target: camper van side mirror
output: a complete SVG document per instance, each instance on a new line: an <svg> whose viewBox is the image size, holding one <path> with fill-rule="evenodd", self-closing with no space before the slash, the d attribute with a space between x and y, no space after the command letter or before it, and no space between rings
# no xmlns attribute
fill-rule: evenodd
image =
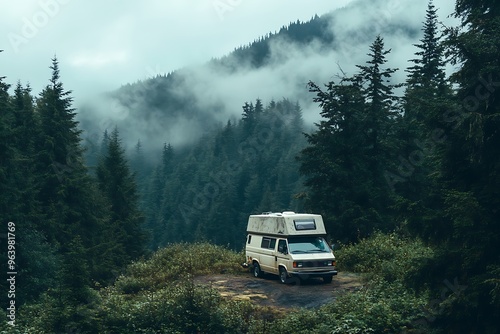
<svg viewBox="0 0 500 334"><path fill-rule="evenodd" d="M335 248L335 244L331 244L331 246L330 246L333 251Z"/></svg>
<svg viewBox="0 0 500 334"><path fill-rule="evenodd" d="M283 254L286 255L288 254L287 248L286 244L280 242L278 246L278 251Z"/></svg>
<svg viewBox="0 0 500 334"><path fill-rule="evenodd" d="M286 245L286 241L284 240L280 240L278 243L278 252L280 252L282 254L287 255L288 253L288 247Z"/></svg>

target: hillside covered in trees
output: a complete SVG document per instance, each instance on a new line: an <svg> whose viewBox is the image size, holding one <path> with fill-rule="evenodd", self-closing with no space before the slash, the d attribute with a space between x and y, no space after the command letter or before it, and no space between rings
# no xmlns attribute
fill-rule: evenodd
<svg viewBox="0 0 500 334"><path fill-rule="evenodd" d="M379 34L366 49L366 59L352 76L345 74L325 83L311 82L303 89L311 94L322 118L311 128L305 127L301 105L291 96L276 100L241 101L241 117L207 125L208 130L192 143L177 147L167 142L157 153L144 152L141 141L130 154L126 153L119 127L112 127L99 136L99 142L84 141L71 92L64 88L57 58L52 60L49 84L35 97L29 86L10 85L0 76L0 220L3 226L0 252L3 263L15 271L15 324L6 306L0 329L7 333L162 333L166 332L209 333L347 333L498 333L496 317L500 310L499 201L500 92L500 5L494 0L457 0L455 14L461 21L460 27L440 29L435 5L430 1L424 24L405 82L394 81L395 70L388 61L392 46L385 45L384 36ZM286 314L221 297L215 290L194 284L195 275L225 272L238 274L247 215L257 212L286 210L319 212L324 217L330 241L340 244L337 254L340 269L363 273L366 280L364 288L316 310L300 310ZM296 24L284 30L295 36L321 35L320 17L306 25ZM247 50L258 50L259 42L236 51L240 58ZM0 304L12 306L12 298L5 292L0 297ZM7 293L13 284L3 279L0 288ZM188 100L179 100L173 109L182 111ZM445 64L454 65L453 75L446 76ZM255 67L265 59L265 47L257 59ZM121 92L121 98L134 95Z"/></svg>

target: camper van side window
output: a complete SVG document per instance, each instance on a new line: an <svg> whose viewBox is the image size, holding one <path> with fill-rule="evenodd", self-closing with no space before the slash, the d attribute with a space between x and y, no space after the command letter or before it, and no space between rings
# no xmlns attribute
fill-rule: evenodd
<svg viewBox="0 0 500 334"><path fill-rule="evenodd" d="M250 244L251 243L252 235L248 235L248 244Z"/></svg>
<svg viewBox="0 0 500 334"><path fill-rule="evenodd" d="M263 237L262 239L261 248L270 249L274 249L276 244L276 240L275 238L271 238Z"/></svg>
<svg viewBox="0 0 500 334"><path fill-rule="evenodd" d="M316 230L316 225L314 219L297 219L299 220L294 220L295 228L297 231L308 230Z"/></svg>

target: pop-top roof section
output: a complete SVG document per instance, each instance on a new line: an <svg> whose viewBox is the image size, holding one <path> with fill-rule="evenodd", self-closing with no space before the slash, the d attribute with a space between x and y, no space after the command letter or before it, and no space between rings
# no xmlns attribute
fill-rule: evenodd
<svg viewBox="0 0 500 334"><path fill-rule="evenodd" d="M271 212L264 212L260 215L273 216L279 216L290 215L294 215L297 214L293 211L283 211L282 213L280 212L273 212L269 211Z"/></svg>
<svg viewBox="0 0 500 334"><path fill-rule="evenodd" d="M281 236L285 235L322 235L326 234L324 224L321 215L308 213L298 213L290 211L286 211L282 212L265 212L261 214L254 215L250 215L247 226L247 232L248 232Z"/></svg>

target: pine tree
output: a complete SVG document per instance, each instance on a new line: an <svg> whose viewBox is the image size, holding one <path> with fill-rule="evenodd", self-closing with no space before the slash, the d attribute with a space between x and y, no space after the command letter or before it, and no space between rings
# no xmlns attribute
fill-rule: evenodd
<svg viewBox="0 0 500 334"><path fill-rule="evenodd" d="M430 0L423 28L424 35L417 47L416 58L411 60L415 65L408 69L409 75L407 81L403 105L404 109L404 115L399 127L399 135L404 141L399 159L400 165L396 176L401 178L396 180L393 185L395 191L401 196L398 204L402 218L407 220L412 231L417 233L425 238L446 234L446 230L440 230L442 201L439 197L439 184L434 176L439 168L441 152L444 148L442 141L444 136L443 115L453 108L452 89L445 79L444 60L444 49L438 29L437 10Z"/></svg>
<svg viewBox="0 0 500 334"><path fill-rule="evenodd" d="M370 47L369 59L366 65L355 65L360 69L360 73L354 78L363 85L363 92L367 105L366 111L365 134L367 137L371 153L370 162L374 171L379 172L379 165L384 162L380 160L380 156L387 147L387 136L391 134L391 126L397 116L397 112L394 107L395 97L392 90L397 86L388 83L392 75L398 69L386 68L382 68L387 61L386 56L392 50L385 50L384 42L381 36L377 36L375 40Z"/></svg>
<svg viewBox="0 0 500 334"><path fill-rule="evenodd" d="M450 101L451 89L446 80L444 57L444 46L438 28L438 21L437 10L431 0L428 5L423 29L424 35L419 44L414 44L419 50L414 54L418 57L411 60L415 65L408 68L409 75L406 84L407 89L405 96L405 120L408 125L415 128L415 132L422 132L435 127L441 126L442 116L443 110Z"/></svg>
<svg viewBox="0 0 500 334"><path fill-rule="evenodd" d="M314 133L306 135L309 146L302 150L298 158L301 164L300 171L306 178L305 184L309 189L306 196L306 206L312 211L322 213L327 224L327 230L331 232L336 239L346 241L356 239L360 233L366 235L370 229L370 222L369 213L362 207L367 204L368 195L363 175L366 174L363 150L366 145L366 140L361 133L363 116L366 104L361 87L355 81L345 80L338 84L330 81L326 86L327 90L323 91L320 87L313 83L309 83L310 91L316 93L314 100L323 109L320 113L324 120L317 124L318 129ZM356 155L352 152L357 149Z"/></svg>
<svg viewBox="0 0 500 334"><path fill-rule="evenodd" d="M14 167L15 151L11 141L13 134L13 120L12 109L9 100L9 92L8 94L9 85L3 82L3 78L0 78L0 218L2 222L1 233L7 236L7 223L12 221L12 206L17 207L16 203L16 199L13 192L14 188L12 182L13 180L11 172L15 171ZM5 239L0 239L2 247L0 250L1 260L7 263L7 247ZM4 278L0 283L0 288L8 292L7 282ZM8 302L6 294L0 297L0 301L4 306Z"/></svg>
<svg viewBox="0 0 500 334"><path fill-rule="evenodd" d="M116 251L114 255L115 264L118 268L122 266L144 254L145 244L145 234L142 228L143 217L139 209L137 189L136 182L125 157L125 154L120 142L118 130L115 128L110 136L106 155L102 157L97 169L97 176L100 190L104 195L110 205L111 217L107 231L108 235L113 237L116 244Z"/></svg>
<svg viewBox="0 0 500 334"><path fill-rule="evenodd" d="M16 131L14 140L16 141L16 145L21 152L26 156L33 157L39 134L39 121L38 116L35 112L33 98L31 94L31 87L23 88L19 82L18 83L14 92L13 101L13 105L15 112L15 123Z"/></svg>
<svg viewBox="0 0 500 334"><path fill-rule="evenodd" d="M95 293L90 287L90 277L91 275L86 252L83 242L80 236L76 236L68 244L68 251L64 254L61 267L57 272L58 279L59 283L50 290L49 294L50 298L45 300L48 304L42 318L44 319L43 324L45 331L55 333L79 331L89 333L97 331L94 306L96 300Z"/></svg>
<svg viewBox="0 0 500 334"><path fill-rule="evenodd" d="M131 168L136 177L136 181L140 190L143 191L145 186L145 178L149 171L146 161L145 157L142 143L140 139L138 139L131 157Z"/></svg>
<svg viewBox="0 0 500 334"><path fill-rule="evenodd" d="M392 153L397 144L395 138L395 122L398 117L394 105L393 85L387 83L396 69L383 68L386 62L385 56L390 52L385 50L382 38L378 36L370 48L370 58L365 66L357 65L361 72L352 78L345 78L338 84L331 82L326 85L326 92L314 83L309 83L310 91L316 93L315 102L319 103L324 121L319 122L317 131L306 137L310 145L300 153L301 173L306 176L306 185L311 190L305 195L311 209L323 212L330 231L334 231L335 237L343 241L353 241L357 238L369 234L375 229L388 230L394 226L391 208L394 203L384 176L385 169L396 161Z"/></svg>
<svg viewBox="0 0 500 334"><path fill-rule="evenodd" d="M302 112L302 110L298 102L297 102L292 110L293 116L291 124L291 130L296 133L297 133L302 130L304 126L304 122Z"/></svg>
<svg viewBox="0 0 500 334"><path fill-rule="evenodd" d="M443 59L444 47L441 41L441 37L438 28L438 19L437 10L434 5L432 0L429 0L428 7L426 13L426 18L423 29L424 34L420 44L414 44L419 50L414 54L419 57L411 60L415 65L409 68L408 71L410 74L408 81L408 86L413 87L418 86L431 87L438 91L444 90L447 86L444 69L445 64Z"/></svg>
<svg viewBox="0 0 500 334"><path fill-rule="evenodd" d="M249 102L245 102L242 108L243 109L242 118L242 123L243 121L245 131L243 135L247 137L251 135L255 127L255 125L257 121L257 116L255 112L255 108L252 102L248 103Z"/></svg>
<svg viewBox="0 0 500 334"><path fill-rule="evenodd" d="M37 229L46 237L47 241L56 247L59 254L64 255L70 251L69 243L77 236L81 239L83 247L87 250L88 264L92 275L99 271L98 267L103 256L98 250L98 246L102 241L101 236L106 217L105 206L93 180L83 162L83 150L80 144L80 136L81 132L78 128L78 123L75 119L76 114L72 106L71 92L64 90L60 80L58 60L54 58L52 62L52 76L48 85L42 92L37 102L37 112L40 116L40 139L37 147L36 162L36 172L38 176L38 200L43 210L43 219L37 223Z"/></svg>
<svg viewBox="0 0 500 334"><path fill-rule="evenodd" d="M46 237L41 233L40 224L43 219L42 210L38 197L39 186L38 177L35 173L36 158L35 149L40 136L38 115L34 112L34 105L30 87L23 88L18 82L11 101L14 118L12 144L15 148L16 156L13 169L17 173L11 177L16 186L11 188L10 193L16 195L16 205L10 205L10 219L16 222L17 229L23 232L18 235L19 250L17 256L17 262L19 266L19 275L23 278L19 283L19 292L17 300L20 305L26 301L34 300L44 291L54 285L55 279L52 273L57 270L59 263L55 247L46 243Z"/></svg>
<svg viewBox="0 0 500 334"><path fill-rule="evenodd" d="M254 112L257 118L263 113L264 109L262 101L259 97L258 99L257 97L254 109Z"/></svg>
<svg viewBox="0 0 500 334"><path fill-rule="evenodd" d="M0 218L4 221L8 220L8 210L12 200L7 199L10 197L10 190L8 189L9 181L9 170L13 162L14 156L14 149L12 146L10 138L13 138L13 118L12 109L9 100L9 95L8 90L10 86L3 82L3 78L0 78L0 187L2 199L0 202Z"/></svg>
<svg viewBox="0 0 500 334"><path fill-rule="evenodd" d="M107 129L105 129L101 143L100 147L100 151L99 158L100 158L104 157L107 153L109 142L109 134Z"/></svg>
<svg viewBox="0 0 500 334"><path fill-rule="evenodd" d="M359 198L366 196L367 205L371 208L373 225L385 230L392 228L395 224L394 217L394 195L387 184L386 172L388 168L393 168L397 160L396 153L401 146L400 139L396 136L397 130L396 126L401 117L399 106L399 98L395 96L393 90L401 85L391 83L392 76L398 69L384 67L387 62L386 56L392 51L385 49L384 40L378 35L370 47L369 59L365 65L356 65L361 71L353 78L361 86L366 105L361 130L365 135L366 144L363 148L364 159L366 166L366 172L369 176L364 184L366 193Z"/></svg>
<svg viewBox="0 0 500 334"><path fill-rule="evenodd" d="M146 218L145 226L151 237L149 248L154 250L164 243L163 242L162 238L165 231L165 221L162 213L172 212L172 197L174 197L170 190L165 191L166 185L173 170L174 166L174 150L170 143L164 143L162 153L160 164L153 172L147 193L147 198L145 208Z"/></svg>
<svg viewBox="0 0 500 334"><path fill-rule="evenodd" d="M252 102L248 103L249 102L245 102L245 103L242 108L243 108L243 112L242 114L243 118L241 119L246 122L250 122L254 121L256 117L255 108Z"/></svg>
<svg viewBox="0 0 500 334"><path fill-rule="evenodd" d="M161 167L163 175L167 176L167 175L173 171L173 167L174 163L173 158L174 160L174 150L171 144L169 143L164 143L162 154L162 163Z"/></svg>
<svg viewBox="0 0 500 334"><path fill-rule="evenodd" d="M458 332L495 333L498 329L495 318L500 311L499 275L500 271L500 258L497 250L500 239L500 192L500 157L497 150L500 145L500 48L500 2L492 0L456 0L455 15L462 20L459 28L447 30L447 51L454 65L461 65L451 78L458 87L457 97L461 108L452 114L447 114L451 129L447 134L446 149L442 157L439 176L444 206L442 223L448 232L439 238L439 253L431 267L423 270L441 277L457 277L457 281L465 288L450 301L443 303L438 323L446 332ZM443 287L435 286L437 294Z"/></svg>
<svg viewBox="0 0 500 334"><path fill-rule="evenodd" d="M50 242L64 243L69 241L73 232L74 225L81 220L76 217L80 215L72 204L77 198L80 188L77 184L82 178L86 178L86 171L81 161L82 150L80 146L80 137L81 132L77 127L74 110L71 106L72 100L68 91L64 91L59 75L59 65L55 57L52 61L52 76L49 84L42 92L37 102L37 110L41 119L41 139L39 144L37 160L38 164L38 172L42 177L41 182L40 201L46 209L47 220L44 230Z"/></svg>

